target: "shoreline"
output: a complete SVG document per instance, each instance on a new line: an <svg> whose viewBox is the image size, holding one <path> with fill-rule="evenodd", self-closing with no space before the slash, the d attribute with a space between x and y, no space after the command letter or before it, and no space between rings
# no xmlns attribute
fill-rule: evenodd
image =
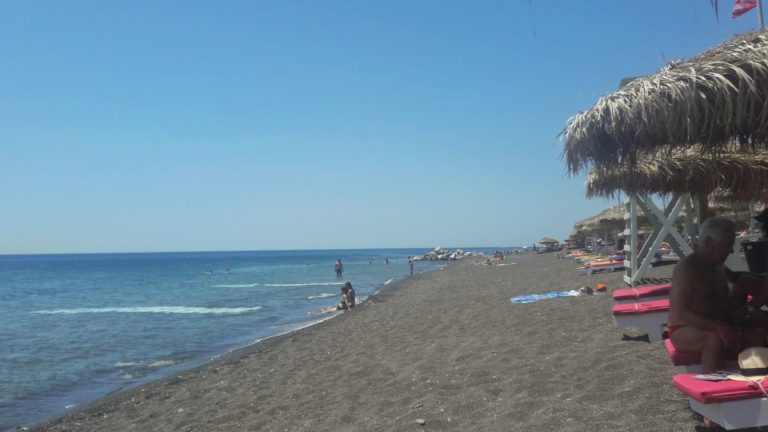
<svg viewBox="0 0 768 432"><path fill-rule="evenodd" d="M254 349L258 351L257 345L275 343L280 343L279 339L316 327L345 315L341 312L332 313L310 316L308 321L298 321L296 325L303 323L299 327L269 335L242 345L237 345L221 353L213 354L195 361L191 361L189 365L179 364L171 366L169 373L164 374L156 378L128 385L114 389L97 398L75 406L63 408L60 413L41 419L29 425L20 425L19 427L26 427L30 430L35 430L68 415L75 415L81 411L86 410L96 405L108 402L124 393L130 392L136 389L157 384L170 379L175 375L181 375L205 368L217 361L232 355L237 355L238 351ZM460 261L448 261L445 265L398 279L389 279L381 284L373 293L361 298L356 308L360 307L382 292L389 289L397 290L399 285L411 278L441 270L449 266L458 264ZM18 427L12 427L7 432L16 431Z"/></svg>
<svg viewBox="0 0 768 432"><path fill-rule="evenodd" d="M150 383L123 390L36 425L37 431L159 430L399 430L419 428L425 430L690 430L699 422L688 409L686 401L670 384L674 369L660 345L623 339L621 331L612 328L610 315L611 295L553 299L516 306L508 301L514 295L566 290L605 282L611 289L621 287L621 272L577 276L575 261L557 259L553 254L508 256L504 266L473 266L467 260L388 284L358 308L299 330L275 336L228 353L209 362ZM660 276L668 276L672 267L654 269ZM417 426L416 419L424 419L427 425Z"/></svg>
<svg viewBox="0 0 768 432"><path fill-rule="evenodd" d="M200 365L266 338L294 331L333 317L334 313L308 317L308 313L338 302L337 286L344 282L325 271L327 256L316 257L309 253L275 257L256 252L236 259L228 255L211 254L181 261L158 254L135 261L118 259L105 254L103 263L78 256L61 260L41 259L46 269L55 269L57 265L71 267L70 260L78 262L74 273L60 277L49 270L47 276L57 281L77 280L78 289L52 290L53 297L41 296L17 304L3 327L10 334L9 368L5 370L6 379L0 387L6 391L0 403L0 431L10 431L19 426L34 425L73 411L107 395L146 384ZM358 290L358 300L362 300L388 283L408 276L404 255L391 255L394 266L361 265L369 259L350 253L350 275ZM102 268L107 266L112 277L99 282L106 287L82 300L68 301L91 288L90 267ZM23 299L26 292L35 293L35 283L28 283L22 278L15 279L11 278L3 293L14 293L11 298ZM220 271L213 277L199 275L199 269L234 267L230 275ZM11 270L33 268L39 262L30 261L8 266ZM132 264L126 272L141 275L140 280L119 277L128 262ZM265 264L278 262L282 265L299 263L296 272ZM83 329L102 326L109 332L93 333ZM54 331L32 331L40 322ZM418 271L429 271L437 266L432 264L419 267ZM374 250L373 256L385 256L389 251ZM155 274L153 269L161 266L170 270ZM169 284L156 290L152 284ZM252 306L256 314L240 306ZM16 362L14 358L30 359Z"/></svg>

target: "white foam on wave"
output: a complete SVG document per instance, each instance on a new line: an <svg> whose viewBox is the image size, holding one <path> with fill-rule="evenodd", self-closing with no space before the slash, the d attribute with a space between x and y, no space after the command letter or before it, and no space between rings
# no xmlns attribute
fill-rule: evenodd
<svg viewBox="0 0 768 432"><path fill-rule="evenodd" d="M33 311L30 313L43 314L62 314L66 315L73 314L102 313L154 313L177 314L243 314L258 311L262 306L251 307L231 308L213 308L197 307L175 306L149 306L147 307L118 307L96 308L84 308L66 309L44 310Z"/></svg>
<svg viewBox="0 0 768 432"><path fill-rule="evenodd" d="M391 283L393 280L393 278L388 279L387 281L385 281L383 285L387 285Z"/></svg>
<svg viewBox="0 0 768 432"><path fill-rule="evenodd" d="M211 287L218 288L247 288L259 286L261 284L255 283L251 284L236 284L218 285L214 285Z"/></svg>
<svg viewBox="0 0 768 432"><path fill-rule="evenodd" d="M318 295L312 295L307 297L307 299L319 299L324 298L331 297L335 296L335 294L327 293L322 293Z"/></svg>
<svg viewBox="0 0 768 432"><path fill-rule="evenodd" d="M179 362L176 360L168 359L170 360L157 360L151 361L147 360L139 361L119 361L114 364L115 368L116 367L143 366L157 368L171 366Z"/></svg>
<svg viewBox="0 0 768 432"><path fill-rule="evenodd" d="M177 362L173 360L160 360L152 362L148 366L150 367L157 368L170 366L176 364Z"/></svg>
<svg viewBox="0 0 768 432"><path fill-rule="evenodd" d="M332 313L317 315L311 319L303 322L287 324L273 326L270 327L279 331L275 334L260 339L256 339L243 346L251 346L266 340L272 339L288 333L312 326L340 315L340 311L335 313ZM232 352L243 347L236 347L229 350L228 352ZM220 356L215 356L210 359L213 360Z"/></svg>
<svg viewBox="0 0 768 432"><path fill-rule="evenodd" d="M114 366L117 367L122 367L137 366L142 364L142 362L130 361L117 361Z"/></svg>
<svg viewBox="0 0 768 432"><path fill-rule="evenodd" d="M339 285L343 285L345 282L314 282L310 283L288 283L268 284L264 284L264 286L275 287L289 287L312 286L324 286Z"/></svg>
<svg viewBox="0 0 768 432"><path fill-rule="evenodd" d="M278 330L277 334L272 337L277 336L288 333L294 332L311 326L331 318L338 314L330 314L326 316L317 317L313 319L295 323L285 324L280 325L272 326L272 328Z"/></svg>

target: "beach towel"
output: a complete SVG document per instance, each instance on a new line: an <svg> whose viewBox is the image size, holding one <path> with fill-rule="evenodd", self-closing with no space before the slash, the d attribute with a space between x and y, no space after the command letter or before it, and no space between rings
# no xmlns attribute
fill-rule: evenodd
<svg viewBox="0 0 768 432"><path fill-rule="evenodd" d="M540 300L564 297L569 297L582 295L581 291L575 290L569 290L567 291L555 291L539 294L521 295L513 297L509 300L513 304L525 304L535 302Z"/></svg>

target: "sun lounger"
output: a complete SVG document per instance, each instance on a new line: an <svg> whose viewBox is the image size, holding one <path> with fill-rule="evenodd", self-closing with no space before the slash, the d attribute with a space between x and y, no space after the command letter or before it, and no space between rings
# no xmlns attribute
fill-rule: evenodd
<svg viewBox="0 0 768 432"><path fill-rule="evenodd" d="M666 284L639 286L635 288L624 288L615 290L612 294L613 298L617 304L632 303L639 301L651 301L669 298L669 291L671 287L671 283L664 283Z"/></svg>
<svg viewBox="0 0 768 432"><path fill-rule="evenodd" d="M574 258L581 263L587 263L595 261L603 261L606 259L602 256L596 255L584 255L580 256Z"/></svg>
<svg viewBox="0 0 768 432"><path fill-rule="evenodd" d="M693 378L696 374L681 374L673 376L673 383L678 389L688 396L691 409L728 430L735 429L760 427L768 425L768 398L759 385L753 382L735 381L728 380L722 381L706 381ZM768 379L761 385L765 388L768 384Z"/></svg>
<svg viewBox="0 0 768 432"><path fill-rule="evenodd" d="M622 270L625 268L624 261L604 261L602 262L592 262L585 264L583 270L583 274L591 274L598 271L609 271Z"/></svg>
<svg viewBox="0 0 768 432"><path fill-rule="evenodd" d="M680 351L675 348L670 339L666 339L664 342L666 350L674 366L684 366L688 373L699 373L701 370L701 355L697 352ZM726 366L731 366L738 367L737 358L737 353L729 351L725 354L726 358Z"/></svg>
<svg viewBox="0 0 768 432"><path fill-rule="evenodd" d="M689 373L697 373L701 371L701 357L700 353L694 352L679 351L674 347L668 338L664 342L666 350L674 366L684 366Z"/></svg>
<svg viewBox="0 0 768 432"><path fill-rule="evenodd" d="M669 299L663 299L654 301L620 304L614 305L612 312L615 325L618 328L632 327L646 329L650 342L662 340L662 326L667 322L669 306Z"/></svg>

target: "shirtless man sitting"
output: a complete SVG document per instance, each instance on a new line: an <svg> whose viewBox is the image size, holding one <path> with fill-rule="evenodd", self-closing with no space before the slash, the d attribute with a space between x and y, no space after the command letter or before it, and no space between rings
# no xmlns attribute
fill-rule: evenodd
<svg viewBox="0 0 768 432"><path fill-rule="evenodd" d="M747 295L751 295L754 301L762 302L765 297L764 280L750 275L743 275L732 272L723 265L734 246L736 225L726 218L709 218L701 226L699 243L694 246L694 252L679 261L673 272L668 325L669 336L673 345L681 351L701 352L702 372L711 373L723 364L722 354L725 347L739 349L755 345L765 345L765 332L753 329L748 330L735 325L748 319L748 311L745 306ZM729 291L728 282L733 282L733 290Z"/></svg>

